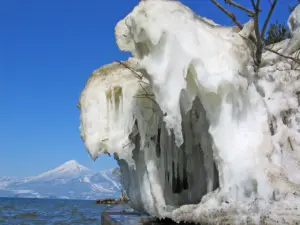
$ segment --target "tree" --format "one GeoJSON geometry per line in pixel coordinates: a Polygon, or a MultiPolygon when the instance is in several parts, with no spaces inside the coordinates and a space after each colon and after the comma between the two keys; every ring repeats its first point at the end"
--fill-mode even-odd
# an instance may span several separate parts
{"type": "MultiPolygon", "coordinates": [[[[276,43],[284,40],[291,37],[289,30],[286,24],[279,24],[277,20],[275,24],[271,24],[268,31],[267,32],[267,36],[265,42],[266,45],[268,45],[276,43]]],[[[295,8],[297,5],[297,4],[293,6],[289,6],[289,11],[292,12],[295,8]]],[[[298,0],[298,5],[300,2],[300,0],[298,0]]]]}
{"type": "Polygon", "coordinates": [[[271,24],[268,31],[267,32],[267,36],[265,40],[265,44],[268,45],[280,42],[291,37],[289,30],[286,24],[280,24],[277,20],[275,24],[271,24]]]}
{"type": "MultiPolygon", "coordinates": [[[[232,0],[224,0],[225,4],[235,7],[243,11],[253,18],[254,24],[254,29],[255,33],[254,35],[250,34],[248,38],[254,46],[254,54],[253,59],[255,72],[258,72],[262,61],[262,54],[264,50],[266,50],[285,58],[290,59],[296,63],[300,64],[300,60],[299,59],[284,55],[273,50],[267,46],[265,39],[266,34],[268,25],[271,17],[277,4],[278,0],[268,0],[270,4],[270,8],[267,14],[267,17],[260,27],[259,17],[261,12],[260,5],[260,0],[251,0],[252,10],[232,0]]],[[[242,30],[244,26],[240,23],[235,14],[229,11],[216,0],[209,0],[214,4],[230,18],[236,25],[236,26],[242,30]]],[[[284,28],[281,27],[280,35],[285,34],[284,28]]],[[[279,33],[273,30],[272,32],[279,33]]]]}

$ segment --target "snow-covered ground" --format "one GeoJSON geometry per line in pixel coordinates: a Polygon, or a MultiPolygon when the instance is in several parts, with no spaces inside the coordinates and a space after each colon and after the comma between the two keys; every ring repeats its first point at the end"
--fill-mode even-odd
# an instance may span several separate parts
{"type": "Polygon", "coordinates": [[[0,197],[27,197],[50,198],[88,199],[94,199],[104,197],[118,196],[120,187],[118,181],[119,178],[112,174],[113,169],[103,170],[105,171],[96,172],[80,164],[74,160],[71,160],[54,169],[36,176],[24,178],[4,177],[0,177],[0,197]]]}
{"type": "MultiPolygon", "coordinates": [[[[188,221],[206,224],[295,224],[300,221],[300,113],[299,109],[300,99],[300,76],[299,65],[270,52],[264,52],[261,67],[258,73],[254,72],[251,50],[247,37],[253,30],[251,24],[241,31],[230,27],[222,27],[204,18],[199,17],[178,1],[158,0],[144,0],[128,15],[118,23],[115,30],[117,44],[121,50],[131,52],[133,57],[122,63],[115,62],[94,71],[80,97],[81,120],[80,133],[93,160],[103,153],[114,154],[119,163],[124,178],[124,184],[132,206],[161,218],[168,217],[178,221],[188,221]]],[[[300,49],[300,5],[290,15],[289,22],[292,38],[268,47],[285,54],[297,57],[300,49]]]]}

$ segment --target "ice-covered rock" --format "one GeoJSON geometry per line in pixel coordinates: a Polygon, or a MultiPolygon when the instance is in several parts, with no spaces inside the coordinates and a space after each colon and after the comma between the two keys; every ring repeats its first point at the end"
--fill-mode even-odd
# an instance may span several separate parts
{"type": "MultiPolygon", "coordinates": [[[[269,52],[263,54],[262,67],[256,75],[252,67],[251,49],[245,37],[252,32],[253,27],[251,22],[246,25],[244,30],[240,31],[232,27],[222,27],[206,19],[201,18],[177,1],[149,0],[140,2],[129,15],[117,24],[115,32],[118,46],[122,50],[131,52],[134,56],[125,62],[114,62],[95,71],[89,79],[80,97],[81,120],[80,133],[93,160],[103,153],[114,154],[120,166],[124,179],[124,184],[133,207],[160,218],[169,217],[176,221],[188,221],[210,224],[294,224],[300,220],[300,149],[299,72],[297,63],[269,52]]],[[[298,27],[300,10],[298,6],[289,18],[289,25],[292,30],[292,38],[269,47],[287,55],[297,56],[299,49],[298,27]]]]}

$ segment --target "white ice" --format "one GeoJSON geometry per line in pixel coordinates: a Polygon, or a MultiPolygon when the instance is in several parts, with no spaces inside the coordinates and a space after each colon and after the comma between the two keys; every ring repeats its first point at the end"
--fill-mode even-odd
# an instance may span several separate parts
{"type": "MultiPolygon", "coordinates": [[[[95,71],[89,79],[81,95],[79,105],[81,112],[81,135],[92,158],[96,159],[102,153],[114,154],[121,168],[122,173],[126,180],[125,185],[133,207],[147,212],[160,218],[169,217],[176,221],[187,221],[211,224],[294,224],[300,220],[300,141],[300,97],[299,64],[270,52],[263,53],[262,67],[256,75],[253,70],[250,44],[244,40],[253,30],[252,21],[241,31],[233,27],[222,27],[207,19],[197,16],[188,8],[177,1],[149,0],[140,2],[129,15],[118,23],[115,30],[117,43],[121,50],[132,52],[134,57],[123,63],[114,62],[95,71]]],[[[298,5],[289,18],[289,26],[291,30],[292,38],[268,47],[281,53],[297,57],[300,49],[300,9],[298,5]]]]}

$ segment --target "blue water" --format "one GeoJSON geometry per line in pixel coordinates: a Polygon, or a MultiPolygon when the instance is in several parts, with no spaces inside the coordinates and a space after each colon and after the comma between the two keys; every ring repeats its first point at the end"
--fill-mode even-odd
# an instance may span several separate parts
{"type": "Polygon", "coordinates": [[[49,224],[65,225],[76,224],[87,224],[91,225],[96,224],[100,224],[101,214],[108,206],[96,204],[95,201],[73,200],[64,200],[42,199],[32,199],[10,198],[0,198],[0,224],[18,225],[49,224]]]}

